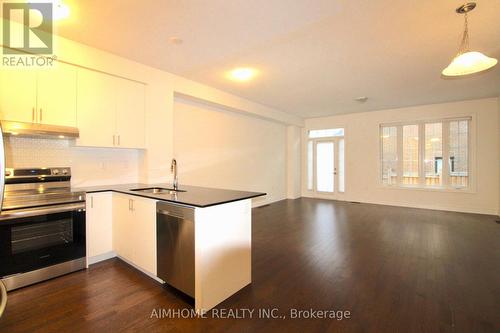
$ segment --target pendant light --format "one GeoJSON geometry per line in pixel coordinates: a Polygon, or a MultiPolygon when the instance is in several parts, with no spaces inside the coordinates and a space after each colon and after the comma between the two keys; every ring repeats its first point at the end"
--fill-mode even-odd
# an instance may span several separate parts
{"type": "Polygon", "coordinates": [[[463,35],[458,54],[446,68],[442,72],[443,76],[450,77],[454,77],[467,75],[480,72],[491,68],[497,64],[497,59],[488,57],[480,52],[474,51],[470,51],[469,46],[468,21],[467,13],[471,11],[476,7],[476,3],[472,2],[463,5],[456,9],[456,13],[463,14],[465,19],[463,35]]]}

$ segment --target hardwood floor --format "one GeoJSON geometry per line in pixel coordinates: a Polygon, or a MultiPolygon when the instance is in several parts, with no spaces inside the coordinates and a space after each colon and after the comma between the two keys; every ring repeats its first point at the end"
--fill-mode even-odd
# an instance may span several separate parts
{"type": "Polygon", "coordinates": [[[220,305],[216,309],[255,309],[255,317],[259,308],[278,308],[281,314],[289,315],[290,309],[349,310],[352,318],[343,320],[329,319],[184,319],[150,318],[154,308],[181,309],[188,307],[184,299],[116,258],[92,266],[88,269],[9,293],[7,311],[0,320],[0,332],[114,332],[118,331],[229,332],[499,332],[500,325],[500,227],[491,216],[329,201],[302,198],[297,200],[287,200],[253,210],[253,283],[220,305]]]}

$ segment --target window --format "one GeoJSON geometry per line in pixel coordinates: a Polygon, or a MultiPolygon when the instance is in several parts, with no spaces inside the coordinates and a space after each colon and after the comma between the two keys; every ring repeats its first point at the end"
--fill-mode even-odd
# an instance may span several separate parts
{"type": "Polygon", "coordinates": [[[338,191],[343,193],[344,191],[345,193],[345,183],[344,185],[345,179],[345,166],[344,139],[340,139],[338,142],[338,191]]]}
{"type": "Polygon", "coordinates": [[[442,123],[438,122],[439,123],[429,123],[425,124],[425,152],[424,163],[425,185],[432,186],[442,186],[442,150],[442,123]]]}
{"type": "Polygon", "coordinates": [[[453,187],[461,188],[468,187],[469,180],[468,173],[468,153],[469,131],[469,122],[465,120],[459,120],[450,122],[449,133],[449,142],[450,150],[449,155],[450,161],[449,166],[450,182],[453,187]]]}
{"type": "Polygon", "coordinates": [[[381,171],[381,182],[385,185],[394,185],[414,187],[447,188],[463,189],[469,187],[470,183],[469,169],[470,147],[470,118],[455,119],[394,125],[396,124],[380,125],[381,155],[380,167],[381,171]]]}
{"type": "Polygon", "coordinates": [[[309,130],[308,134],[311,139],[317,138],[336,137],[343,137],[344,135],[344,129],[342,128],[337,128],[333,129],[325,129],[313,130],[309,130]]]}
{"type": "Polygon", "coordinates": [[[419,129],[418,125],[404,125],[403,128],[403,175],[402,180],[403,184],[408,185],[418,184],[419,176],[419,129]]]}
{"type": "Polygon", "coordinates": [[[381,133],[382,147],[382,182],[387,185],[397,184],[397,162],[398,158],[397,151],[397,127],[382,127],[381,133]]]}
{"type": "Polygon", "coordinates": [[[314,185],[313,182],[313,176],[314,178],[313,171],[313,141],[309,141],[308,143],[307,160],[307,169],[308,173],[307,178],[307,188],[308,190],[312,190],[314,185]]]}

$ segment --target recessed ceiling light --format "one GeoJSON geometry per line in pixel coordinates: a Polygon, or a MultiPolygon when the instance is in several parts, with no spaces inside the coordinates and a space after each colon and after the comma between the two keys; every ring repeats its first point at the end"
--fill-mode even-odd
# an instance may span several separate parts
{"type": "Polygon", "coordinates": [[[358,96],[360,97],[356,97],[354,100],[358,102],[363,103],[367,101],[368,99],[368,97],[364,96],[358,96]]]}
{"type": "Polygon", "coordinates": [[[53,20],[62,20],[68,18],[70,15],[70,8],[61,0],[54,0],[53,3],[53,20]]]}
{"type": "Polygon", "coordinates": [[[232,70],[228,73],[228,77],[233,80],[238,81],[246,81],[250,80],[256,76],[257,72],[255,69],[249,68],[237,68],[232,70]]]}
{"type": "Polygon", "coordinates": [[[170,43],[176,45],[180,45],[184,42],[183,41],[181,38],[176,37],[170,37],[169,40],[170,43]]]}

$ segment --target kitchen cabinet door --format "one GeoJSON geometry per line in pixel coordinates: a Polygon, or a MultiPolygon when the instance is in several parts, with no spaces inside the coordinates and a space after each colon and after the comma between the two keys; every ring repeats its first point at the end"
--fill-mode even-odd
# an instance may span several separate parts
{"type": "Polygon", "coordinates": [[[117,125],[116,134],[118,135],[117,140],[117,146],[124,148],[145,148],[145,85],[124,79],[116,79],[117,111],[117,125]]]}
{"type": "Polygon", "coordinates": [[[58,62],[52,68],[42,69],[38,71],[38,78],[37,82],[38,90],[37,108],[38,114],[38,122],[44,124],[75,127],[77,126],[77,67],[58,62]]]}
{"type": "Polygon", "coordinates": [[[117,194],[113,194],[113,247],[117,255],[133,263],[134,255],[134,247],[137,241],[134,232],[133,214],[131,208],[131,202],[129,196],[117,194]]]}
{"type": "Polygon", "coordinates": [[[80,138],[76,140],[76,146],[105,147],[114,147],[116,140],[115,134],[116,124],[116,103],[115,78],[108,75],[79,68],[78,73],[77,112],[77,125],[80,131],[80,138]]]}
{"type": "Polygon", "coordinates": [[[112,204],[112,192],[105,192],[103,193],[98,193],[88,194],[86,198],[86,207],[87,245],[87,257],[90,258],[112,252],[113,250],[112,204]]]}
{"type": "Polygon", "coordinates": [[[37,76],[36,71],[29,69],[0,69],[0,119],[5,120],[25,122],[34,122],[35,120],[37,86],[37,76]]]}
{"type": "Polygon", "coordinates": [[[133,259],[133,263],[143,270],[156,276],[157,273],[156,264],[156,200],[148,199],[137,197],[133,197],[133,226],[135,242],[136,245],[134,249],[133,259]]]}

